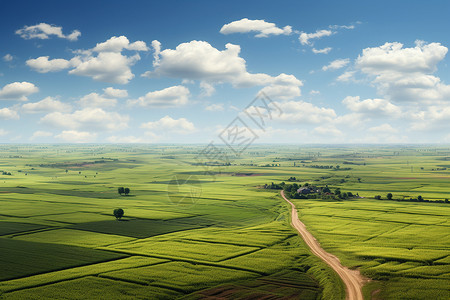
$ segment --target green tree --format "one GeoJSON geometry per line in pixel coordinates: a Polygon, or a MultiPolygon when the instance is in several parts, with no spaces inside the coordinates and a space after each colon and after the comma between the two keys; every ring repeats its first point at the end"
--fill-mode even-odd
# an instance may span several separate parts
{"type": "Polygon", "coordinates": [[[388,193],[387,195],[387,199],[390,200],[392,200],[393,194],[392,193],[388,193]]]}
{"type": "Polygon", "coordinates": [[[119,187],[118,190],[118,192],[121,196],[124,192],[125,194],[125,189],[123,187],[119,187]]]}
{"type": "Polygon", "coordinates": [[[424,200],[422,196],[420,194],[417,199],[419,201],[423,201],[424,200]]]}
{"type": "Polygon", "coordinates": [[[128,195],[130,193],[130,189],[129,188],[125,188],[124,191],[125,195],[128,195]]]}
{"type": "Polygon", "coordinates": [[[378,200],[381,200],[381,196],[380,195],[376,195],[374,198],[378,200]]]}
{"type": "Polygon", "coordinates": [[[119,220],[123,217],[124,213],[124,210],[120,208],[116,209],[114,209],[113,213],[117,220],[119,220]]]}

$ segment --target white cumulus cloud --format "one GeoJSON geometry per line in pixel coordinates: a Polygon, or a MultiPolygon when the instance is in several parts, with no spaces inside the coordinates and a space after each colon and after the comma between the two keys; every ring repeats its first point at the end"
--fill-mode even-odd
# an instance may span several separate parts
{"type": "Polygon", "coordinates": [[[313,48],[312,51],[315,54],[328,54],[332,49],[331,47],[328,47],[320,49],[313,48]]]}
{"type": "Polygon", "coordinates": [[[211,104],[205,107],[205,110],[210,111],[223,111],[224,109],[224,105],[221,103],[217,104],[211,104]]]}
{"type": "Polygon", "coordinates": [[[24,26],[23,28],[16,30],[16,34],[20,35],[23,39],[35,39],[33,38],[42,39],[49,39],[53,35],[60,38],[66,39],[70,41],[75,41],[81,36],[81,32],[77,30],[72,31],[72,33],[65,35],[62,31],[62,27],[48,24],[46,23],[40,23],[40,24],[29,26],[24,26]]]}
{"type": "Polygon", "coordinates": [[[402,112],[401,108],[391,103],[387,100],[383,99],[370,99],[360,100],[360,96],[347,96],[342,102],[348,109],[354,112],[370,114],[372,116],[399,116],[402,112]]]}
{"type": "Polygon", "coordinates": [[[118,37],[114,36],[108,40],[104,42],[97,44],[92,50],[96,52],[120,52],[125,49],[127,50],[144,51],[148,51],[149,49],[146,44],[146,43],[142,41],[138,41],[131,43],[130,42],[127,37],[123,36],[118,37]]]}
{"type": "Polygon", "coordinates": [[[267,37],[271,35],[290,35],[292,32],[292,26],[286,26],[282,28],[277,27],[275,23],[270,23],[263,20],[250,20],[247,18],[243,18],[243,19],[226,24],[221,28],[220,33],[225,34],[239,33],[243,33],[256,32],[255,37],[261,38],[262,37],[267,37]]]}
{"type": "Polygon", "coordinates": [[[110,108],[116,106],[117,102],[117,100],[112,98],[106,97],[97,93],[94,92],[84,96],[78,101],[81,107],[91,107],[106,108],[110,108]]]}
{"type": "Polygon", "coordinates": [[[29,99],[26,97],[34,93],[36,93],[40,90],[32,83],[26,82],[14,82],[4,86],[0,91],[0,100],[13,100],[26,101],[29,99]]]}
{"type": "Polygon", "coordinates": [[[64,103],[58,100],[51,97],[47,97],[42,100],[38,102],[31,103],[27,103],[22,105],[21,110],[26,113],[37,113],[58,112],[69,112],[72,110],[72,106],[70,104],[64,103]]]}
{"type": "MultiPolygon", "coordinates": [[[[152,72],[147,72],[142,76],[150,76],[159,75],[190,80],[200,80],[204,82],[212,84],[223,83],[230,83],[235,87],[251,87],[251,86],[276,84],[281,81],[287,76],[295,77],[292,75],[281,74],[275,77],[262,73],[253,74],[248,72],[246,68],[246,62],[243,58],[239,56],[241,46],[228,43],[222,51],[212,47],[208,42],[195,40],[188,43],[183,43],[177,46],[176,49],[166,49],[160,52],[158,59],[154,61],[155,70],[152,72]]],[[[296,83],[302,82],[296,79],[296,83]]]]}
{"type": "Polygon", "coordinates": [[[136,105],[144,107],[177,107],[185,105],[188,103],[189,96],[190,94],[189,89],[183,86],[179,85],[166,88],[161,90],[150,92],[143,96],[135,100],[129,100],[128,104],[132,105],[136,105]]]}
{"type": "Polygon", "coordinates": [[[84,131],[68,130],[67,131],[63,131],[59,134],[54,137],[65,142],[72,143],[84,143],[93,142],[97,139],[97,134],[84,131]]]}
{"type": "Polygon", "coordinates": [[[317,31],[313,33],[309,33],[301,32],[299,38],[300,43],[303,45],[311,45],[313,44],[312,40],[319,39],[323,37],[330,36],[336,33],[330,30],[317,30],[317,31]]]}
{"type": "Polygon", "coordinates": [[[107,112],[100,108],[93,108],[90,107],[79,110],[72,113],[53,112],[48,114],[41,118],[40,123],[53,127],[73,130],[106,131],[122,130],[128,127],[129,116],[120,114],[115,112],[107,112]]]}
{"type": "Polygon", "coordinates": [[[1,109],[0,110],[0,119],[19,119],[19,115],[18,115],[17,111],[14,110],[9,108],[3,108],[1,109]]]}
{"type": "Polygon", "coordinates": [[[106,97],[117,98],[123,98],[128,97],[128,93],[127,90],[121,89],[117,89],[110,87],[108,87],[104,89],[103,88],[104,94],[106,97]]]}
{"type": "Polygon", "coordinates": [[[331,108],[319,107],[307,102],[301,101],[291,101],[279,102],[276,101],[274,102],[282,112],[281,114],[272,114],[274,119],[275,120],[287,123],[301,124],[302,123],[311,124],[315,124],[331,122],[336,116],[336,112],[331,108]]]}
{"type": "Polygon", "coordinates": [[[404,48],[402,44],[397,42],[391,43],[386,43],[382,46],[364,49],[362,53],[356,61],[357,68],[369,76],[381,95],[393,101],[414,102],[418,103],[421,102],[430,104],[442,101],[447,101],[450,97],[450,86],[441,82],[441,79],[431,74],[437,70],[437,64],[443,60],[448,51],[447,47],[443,46],[439,43],[431,43],[427,44],[421,41],[416,41],[415,47],[408,48],[404,48]]]}
{"type": "Polygon", "coordinates": [[[323,72],[324,71],[331,70],[335,70],[340,69],[344,67],[349,64],[350,60],[347,58],[345,59],[337,59],[331,62],[327,65],[322,67],[323,72]]]}
{"type": "Polygon", "coordinates": [[[53,59],[49,60],[49,56],[42,56],[37,58],[27,60],[26,63],[31,68],[40,73],[57,72],[77,65],[81,63],[78,57],[74,58],[70,60],[62,59],[53,59]]]}
{"type": "Polygon", "coordinates": [[[125,84],[135,77],[131,71],[130,67],[140,60],[140,56],[137,54],[129,57],[117,52],[101,52],[96,56],[91,56],[86,59],[75,68],[69,71],[69,74],[71,74],[90,77],[97,81],[107,82],[110,83],[125,84]]]}
{"type": "Polygon", "coordinates": [[[140,126],[142,128],[151,130],[153,132],[166,131],[183,134],[195,132],[195,127],[193,123],[184,118],[174,119],[169,116],[166,116],[157,121],[144,123],[140,126]]]}
{"type": "Polygon", "coordinates": [[[10,54],[7,54],[3,56],[3,60],[6,62],[8,62],[12,61],[14,57],[10,54]]]}

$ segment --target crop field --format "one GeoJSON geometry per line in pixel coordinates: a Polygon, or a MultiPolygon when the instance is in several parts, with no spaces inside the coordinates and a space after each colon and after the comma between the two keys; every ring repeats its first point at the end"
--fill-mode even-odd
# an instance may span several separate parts
{"type": "Polygon", "coordinates": [[[450,299],[450,204],[444,202],[450,197],[450,150],[444,147],[410,146],[345,147],[337,146],[253,146],[229,165],[198,165],[195,159],[203,149],[203,145],[1,145],[0,150],[0,170],[12,173],[0,176],[0,260],[5,270],[0,277],[0,299],[57,298],[159,299],[221,297],[225,299],[270,298],[325,299],[345,299],[345,290],[337,274],[312,254],[290,225],[289,209],[277,190],[263,189],[264,184],[285,182],[294,175],[298,184],[307,183],[351,192],[359,196],[343,200],[321,199],[294,199],[300,218],[327,251],[338,256],[344,265],[358,269],[370,280],[364,287],[366,299],[450,299]],[[124,209],[124,217],[117,221],[112,212],[117,208],[124,209]],[[130,188],[129,195],[117,193],[120,187],[130,188]],[[386,199],[387,192],[394,194],[391,200],[386,199]],[[425,201],[412,201],[420,195],[425,201]],[[373,199],[380,194],[381,200],[373,199]]]}

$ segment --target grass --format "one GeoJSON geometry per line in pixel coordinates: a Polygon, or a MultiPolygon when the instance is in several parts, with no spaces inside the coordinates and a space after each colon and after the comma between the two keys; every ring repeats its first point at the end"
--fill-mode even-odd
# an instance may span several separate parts
{"type": "Polygon", "coordinates": [[[128,269],[158,264],[168,261],[162,259],[137,256],[133,256],[106,262],[96,263],[84,266],[69,268],[57,271],[53,271],[21,278],[2,282],[0,284],[0,292],[9,292],[19,290],[26,290],[35,287],[81,278],[89,276],[96,276],[103,273],[120,270],[128,269]]]}
{"type": "Polygon", "coordinates": [[[2,238],[0,241],[0,260],[4,269],[0,275],[0,280],[7,280],[42,273],[99,262],[121,258],[126,255],[87,248],[37,242],[22,241],[13,239],[2,238]]]}
{"type": "Polygon", "coordinates": [[[56,230],[51,230],[23,235],[14,238],[19,240],[36,242],[45,241],[48,243],[57,244],[61,244],[93,248],[110,245],[111,244],[121,243],[130,241],[135,239],[124,236],[98,233],[87,231],[67,229],[54,229],[56,230]]]}
{"type": "Polygon", "coordinates": [[[162,240],[149,238],[130,242],[113,245],[103,249],[119,250],[131,254],[154,255],[171,258],[180,258],[197,260],[202,261],[210,261],[215,262],[224,260],[228,258],[241,255],[255,251],[259,249],[255,247],[241,246],[226,244],[191,241],[187,240],[178,240],[168,239],[162,240]]]}
{"type": "Polygon", "coordinates": [[[211,266],[200,265],[184,262],[172,262],[164,264],[163,269],[159,266],[152,266],[136,268],[131,270],[115,271],[102,274],[103,277],[118,279],[129,280],[143,284],[147,284],[151,285],[157,282],[159,285],[166,286],[172,289],[180,290],[186,293],[200,289],[209,287],[223,282],[246,279],[255,277],[255,273],[246,272],[211,266]]]}
{"type": "Polygon", "coordinates": [[[172,299],[181,294],[174,291],[158,287],[145,287],[136,284],[104,278],[92,277],[86,277],[53,284],[48,286],[37,287],[26,290],[13,292],[5,295],[3,299],[25,299],[29,298],[38,299],[46,299],[50,298],[55,299],[143,299],[155,298],[162,299],[172,299]]]}
{"type": "Polygon", "coordinates": [[[30,231],[44,228],[45,227],[40,225],[34,224],[25,223],[11,222],[0,222],[0,235],[6,235],[14,233],[30,231]]]}
{"type": "Polygon", "coordinates": [[[203,227],[198,225],[167,221],[163,220],[131,219],[124,219],[120,221],[114,220],[81,223],[69,226],[70,228],[107,234],[121,235],[129,237],[140,238],[144,238],[178,231],[199,228],[203,227]]]}

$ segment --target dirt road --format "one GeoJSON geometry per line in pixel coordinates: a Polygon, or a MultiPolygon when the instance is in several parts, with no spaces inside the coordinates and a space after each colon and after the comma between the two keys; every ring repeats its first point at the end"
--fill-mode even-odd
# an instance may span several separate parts
{"type": "Polygon", "coordinates": [[[307,231],[306,226],[299,220],[297,211],[295,205],[284,196],[284,191],[280,191],[282,196],[292,207],[292,217],[291,224],[300,234],[305,242],[310,248],[313,253],[320,258],[338,273],[346,287],[346,300],[363,300],[362,289],[364,279],[357,270],[351,270],[343,266],[337,257],[329,253],[322,249],[319,243],[309,231],[307,231]]]}

